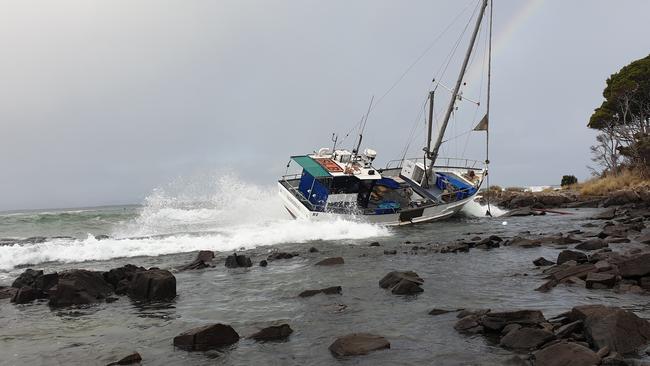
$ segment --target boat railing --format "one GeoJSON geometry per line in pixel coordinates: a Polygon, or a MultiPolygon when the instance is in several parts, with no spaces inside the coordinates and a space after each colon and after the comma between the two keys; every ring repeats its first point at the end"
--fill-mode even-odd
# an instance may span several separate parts
{"type": "Polygon", "coordinates": [[[323,211],[325,205],[316,205],[309,201],[298,188],[292,185],[288,180],[297,180],[301,178],[303,174],[294,174],[290,175],[285,175],[281,177],[280,182],[292,195],[300,200],[304,204],[312,211],[323,211]]]}
{"type": "MultiPolygon", "coordinates": [[[[433,167],[441,167],[463,169],[470,169],[483,170],[485,166],[485,162],[476,160],[459,158],[453,158],[439,157],[436,161],[436,165],[433,167]]],[[[392,160],[387,163],[385,170],[402,168],[404,161],[409,160],[425,163],[425,158],[405,158],[407,159],[392,160]]]]}

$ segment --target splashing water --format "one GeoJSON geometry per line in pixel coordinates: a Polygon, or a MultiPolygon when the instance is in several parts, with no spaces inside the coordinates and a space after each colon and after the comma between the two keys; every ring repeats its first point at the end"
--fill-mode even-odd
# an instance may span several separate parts
{"type": "MultiPolygon", "coordinates": [[[[476,217],[486,217],[486,213],[488,209],[487,205],[483,205],[476,201],[472,200],[465,205],[462,210],[463,213],[469,216],[476,217]]],[[[492,217],[499,217],[508,212],[500,208],[495,205],[490,205],[490,212],[492,217]]]]}
{"type": "Polygon", "coordinates": [[[284,243],[302,243],[314,240],[350,240],[392,235],[387,228],[367,223],[338,220],[315,222],[291,219],[283,209],[275,189],[268,187],[262,187],[244,182],[232,175],[218,177],[208,176],[187,181],[179,180],[164,188],[155,189],[146,199],[137,216],[125,222],[116,224],[109,239],[98,240],[90,233],[86,239],[58,238],[34,245],[17,244],[0,246],[0,270],[7,271],[26,264],[36,265],[40,263],[55,261],[62,262],[77,262],[93,260],[106,260],[123,257],[152,256],[201,250],[229,251],[242,248],[249,249],[256,247],[284,243]]]}

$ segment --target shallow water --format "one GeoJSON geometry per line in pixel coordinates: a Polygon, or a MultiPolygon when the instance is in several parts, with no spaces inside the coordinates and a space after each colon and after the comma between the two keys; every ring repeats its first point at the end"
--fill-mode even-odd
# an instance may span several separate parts
{"type": "MultiPolygon", "coordinates": [[[[45,303],[15,305],[0,299],[0,365],[80,364],[103,365],[138,350],[146,364],[225,365],[398,365],[500,365],[513,355],[479,336],[464,336],[454,331],[455,313],[433,316],[426,314],[433,308],[540,308],[548,318],[579,304],[601,303],[627,307],[643,317],[650,317],[648,297],[560,285],[548,294],[534,291],[543,281],[531,261],[540,256],[556,258],[559,248],[500,248],[487,251],[477,249],[461,254],[439,254],[423,251],[417,254],[409,248],[434,243],[445,243],[463,238],[493,234],[509,237],[528,230],[533,235],[578,229],[595,212],[591,209],[571,210],[572,215],[511,218],[487,218],[467,217],[409,227],[389,229],[353,222],[310,223],[287,220],[274,211],[250,213],[250,219],[238,225],[227,221],[218,205],[198,207],[164,200],[164,204],[145,203],[142,207],[108,208],[114,220],[99,229],[83,233],[86,224],[62,223],[77,239],[47,239],[44,243],[0,245],[0,284],[6,285],[31,262],[33,267],[55,272],[73,268],[104,270],[130,263],[171,269],[194,260],[196,249],[217,249],[216,268],[176,273],[178,297],[172,303],[143,306],[123,297],[111,304],[104,303],[82,308],[50,309],[45,303]],[[189,328],[215,322],[230,324],[244,337],[271,323],[288,322],[295,332],[286,341],[259,343],[244,338],[234,346],[214,352],[188,352],[172,348],[172,337],[189,328]],[[370,332],[385,336],[391,343],[391,349],[349,359],[335,359],[327,349],[336,337],[353,332],[370,332]],[[378,281],[391,270],[415,270],[424,280],[424,292],[415,296],[396,296],[378,286],[378,281]],[[256,265],[248,269],[228,269],[223,266],[224,256],[243,246],[256,265]],[[272,261],[265,269],[256,264],[272,250],[297,251],[301,255],[292,259],[272,261]],[[342,285],[344,294],[297,298],[302,290],[342,285]],[[327,267],[313,266],[316,261],[333,256],[345,257],[345,265],[327,267]],[[91,235],[109,233],[113,239],[97,241],[91,235]],[[384,249],[398,249],[398,255],[383,255],[384,249]],[[367,246],[372,241],[380,241],[381,247],[367,246]],[[321,250],[317,253],[307,253],[311,246],[321,250]]],[[[8,231],[6,223],[0,223],[0,238],[30,236],[8,231]]],[[[37,234],[56,237],[52,227],[37,234]]],[[[100,208],[91,215],[103,216],[100,208]]]]}

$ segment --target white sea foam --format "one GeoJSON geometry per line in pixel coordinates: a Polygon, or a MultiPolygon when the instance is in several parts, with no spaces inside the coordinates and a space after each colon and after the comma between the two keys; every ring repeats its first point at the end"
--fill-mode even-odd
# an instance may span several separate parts
{"type": "MultiPolygon", "coordinates": [[[[463,207],[462,212],[469,216],[478,217],[485,217],[488,210],[487,205],[483,205],[478,202],[473,200],[469,202],[463,207]]],[[[490,212],[493,217],[500,217],[508,211],[501,209],[495,205],[490,205],[490,212]]]]}
{"type": "Polygon", "coordinates": [[[337,220],[322,222],[294,220],[284,211],[273,187],[261,187],[243,182],[232,176],[203,179],[203,185],[197,181],[185,182],[176,182],[168,187],[157,189],[147,198],[138,217],[115,228],[112,238],[98,241],[91,234],[84,240],[55,239],[35,245],[12,245],[0,247],[0,270],[7,271],[24,264],[36,264],[53,261],[70,263],[93,260],[106,260],[123,257],[152,256],[201,250],[229,251],[242,248],[248,249],[256,247],[284,243],[300,243],[316,240],[333,240],[356,239],[390,235],[388,228],[366,223],[337,220]]]}

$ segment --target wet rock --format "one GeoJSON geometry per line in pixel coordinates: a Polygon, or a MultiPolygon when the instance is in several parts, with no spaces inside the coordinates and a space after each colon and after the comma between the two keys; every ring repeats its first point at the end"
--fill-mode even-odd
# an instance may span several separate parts
{"type": "Polygon", "coordinates": [[[483,333],[484,329],[480,322],[480,316],[475,314],[471,314],[463,317],[458,320],[454,326],[457,331],[463,333],[474,334],[483,333]]]}
{"type": "Polygon", "coordinates": [[[278,340],[287,338],[293,331],[288,324],[282,324],[277,326],[272,326],[265,328],[254,334],[249,337],[258,341],[263,341],[278,340]]]}
{"type": "Polygon", "coordinates": [[[555,263],[551,261],[546,259],[544,257],[540,257],[532,261],[535,266],[547,266],[554,265],[555,263]]]}
{"type": "Polygon", "coordinates": [[[317,290],[306,290],[300,293],[298,297],[310,297],[321,293],[326,294],[341,294],[342,292],[342,287],[340,286],[333,286],[331,287],[325,288],[317,290]]]}
{"type": "Polygon", "coordinates": [[[23,304],[31,302],[39,298],[39,291],[33,288],[28,286],[24,286],[17,290],[11,300],[12,303],[23,304]]]}
{"type": "Polygon", "coordinates": [[[572,322],[565,324],[561,326],[555,330],[555,334],[557,338],[568,338],[574,333],[581,330],[583,325],[583,321],[581,320],[577,320],[572,322]]]}
{"type": "Polygon", "coordinates": [[[523,350],[531,350],[536,349],[555,338],[554,334],[548,331],[542,329],[523,327],[524,328],[514,329],[500,339],[500,346],[508,349],[523,350]]]}
{"type": "Polygon", "coordinates": [[[616,208],[611,208],[606,210],[605,210],[597,214],[592,217],[593,219],[602,220],[612,220],[616,215],[616,208]]]}
{"type": "Polygon", "coordinates": [[[111,238],[107,235],[101,234],[103,235],[97,235],[96,234],[95,239],[99,241],[108,239],[111,238]]]}
{"type": "Polygon", "coordinates": [[[641,201],[641,198],[639,194],[632,190],[620,190],[609,194],[609,195],[603,202],[603,207],[618,206],[641,201]]]}
{"type": "Polygon", "coordinates": [[[18,290],[17,288],[9,286],[10,287],[0,286],[0,299],[7,299],[7,298],[11,299],[15,294],[18,290]]]}
{"type": "Polygon", "coordinates": [[[397,250],[393,250],[395,249],[391,250],[384,250],[384,255],[393,255],[397,254],[397,250]]]}
{"type": "Polygon", "coordinates": [[[605,239],[605,242],[609,244],[630,243],[628,242],[632,241],[628,238],[620,237],[609,237],[605,239]]]}
{"type": "Polygon", "coordinates": [[[456,312],[460,310],[458,309],[454,310],[450,310],[434,308],[427,314],[434,316],[441,315],[453,312],[456,312]]]}
{"type": "Polygon", "coordinates": [[[635,239],[636,241],[645,244],[650,244],[650,232],[646,232],[639,236],[635,239]]]}
{"type": "Polygon", "coordinates": [[[344,264],[344,259],[341,257],[334,257],[330,258],[327,258],[320,261],[315,264],[316,265],[324,266],[337,265],[344,264]]]}
{"type": "Polygon", "coordinates": [[[34,282],[33,287],[38,290],[42,292],[44,296],[47,296],[47,291],[57,285],[59,280],[59,275],[56,271],[52,273],[44,274],[36,279],[34,282]]]}
{"type": "Polygon", "coordinates": [[[593,264],[587,263],[584,264],[576,265],[563,270],[558,271],[552,274],[550,277],[558,281],[561,281],[571,277],[576,277],[582,279],[586,278],[588,273],[596,271],[596,267],[593,264]]]}
{"type": "Polygon", "coordinates": [[[643,277],[639,279],[639,286],[645,290],[650,290],[650,277],[643,277]]]}
{"type": "Polygon", "coordinates": [[[440,249],[440,253],[454,253],[465,252],[469,252],[471,246],[467,243],[460,242],[458,243],[454,243],[446,245],[441,248],[440,249]]]}
{"type": "Polygon", "coordinates": [[[533,353],[535,361],[535,366],[594,366],[599,364],[600,358],[591,349],[575,343],[557,343],[533,353]]]}
{"type": "Polygon", "coordinates": [[[530,207],[522,207],[524,208],[520,208],[508,211],[506,214],[502,215],[504,217],[515,217],[530,216],[534,216],[545,215],[545,211],[534,210],[530,207]]]}
{"type": "Polygon", "coordinates": [[[26,269],[22,274],[20,274],[18,278],[16,278],[12,284],[12,287],[19,288],[27,286],[31,287],[35,285],[35,282],[38,277],[43,276],[43,271],[41,270],[26,269]]]}
{"type": "Polygon", "coordinates": [[[396,271],[392,271],[385,276],[379,281],[379,285],[381,288],[390,289],[393,294],[403,295],[423,292],[423,288],[419,287],[423,284],[423,280],[414,271],[406,271],[402,272],[396,271]]]}
{"type": "Polygon", "coordinates": [[[539,247],[541,245],[539,241],[532,240],[517,236],[514,237],[514,238],[508,241],[507,241],[505,245],[514,246],[525,248],[539,247]]]}
{"type": "Polygon", "coordinates": [[[350,356],[365,355],[372,351],[390,348],[390,343],[383,337],[376,335],[365,333],[353,333],[336,339],[329,347],[330,352],[337,357],[350,356]]]}
{"type": "Polygon", "coordinates": [[[571,250],[564,250],[560,252],[556,261],[558,265],[570,261],[575,261],[578,263],[584,263],[588,261],[588,258],[586,254],[579,252],[571,250]]]}
{"type": "Polygon", "coordinates": [[[227,257],[225,262],[225,266],[228,268],[249,267],[253,266],[252,265],[252,262],[250,258],[244,255],[238,255],[237,253],[233,253],[233,255],[227,257]]]}
{"type": "Polygon", "coordinates": [[[59,275],[57,285],[49,290],[49,305],[53,307],[69,306],[73,305],[88,304],[103,300],[114,291],[113,286],[104,279],[102,273],[78,269],[64,272],[59,275]]]}
{"type": "Polygon", "coordinates": [[[537,326],[547,321],[540,310],[518,310],[514,311],[490,312],[484,315],[480,323],[487,329],[492,331],[499,332],[507,325],[512,324],[518,324],[524,326],[537,326]]]}
{"type": "Polygon", "coordinates": [[[173,338],[173,346],[189,351],[200,351],[212,349],[230,345],[236,343],[240,338],[236,331],[231,326],[223,324],[214,324],[190,329],[173,338]]]}
{"type": "Polygon", "coordinates": [[[575,249],[589,251],[601,249],[609,246],[608,245],[604,240],[597,238],[593,238],[595,239],[590,239],[579,244],[575,246],[575,249]]]}
{"type": "Polygon", "coordinates": [[[376,247],[380,246],[380,243],[378,242],[373,242],[368,245],[371,247],[376,247]]]}
{"type": "Polygon", "coordinates": [[[489,313],[492,309],[463,309],[457,314],[457,318],[461,319],[467,316],[474,315],[480,317],[484,315],[489,313]]]}
{"type": "Polygon", "coordinates": [[[137,272],[130,284],[128,293],[130,297],[137,300],[150,301],[170,301],[176,297],[176,280],[172,273],[166,270],[156,269],[149,269],[151,270],[137,272]]]}
{"type": "Polygon", "coordinates": [[[139,364],[142,360],[142,358],[138,352],[129,355],[119,360],[120,361],[113,362],[107,365],[107,366],[120,365],[126,365],[139,364]]]}
{"type": "Polygon", "coordinates": [[[616,283],[616,276],[612,274],[606,273],[599,273],[593,272],[587,274],[586,281],[586,288],[591,289],[600,289],[613,288],[616,283]]]}
{"type": "Polygon", "coordinates": [[[613,351],[623,354],[627,354],[632,353],[650,341],[650,324],[647,320],[640,318],[630,311],[615,307],[608,307],[601,305],[587,305],[583,306],[574,307],[571,312],[572,319],[577,320],[582,320],[584,323],[584,333],[587,340],[594,349],[599,349],[603,347],[608,347],[613,351]]]}
{"type": "Polygon", "coordinates": [[[650,253],[646,253],[641,255],[621,261],[618,265],[619,272],[622,277],[638,277],[645,276],[650,274],[650,253]]]}
{"type": "Polygon", "coordinates": [[[290,259],[296,256],[299,256],[299,253],[293,252],[294,253],[282,252],[271,253],[267,258],[269,260],[290,259]]]}
{"type": "Polygon", "coordinates": [[[47,241],[47,238],[43,236],[33,236],[35,237],[31,237],[24,239],[20,240],[20,243],[25,244],[38,244],[47,241]]]}
{"type": "Polygon", "coordinates": [[[125,266],[117,268],[112,269],[107,272],[103,273],[104,279],[114,287],[115,293],[119,295],[123,295],[127,294],[130,284],[134,277],[137,272],[146,271],[145,267],[138,267],[134,265],[130,264],[126,264],[125,266]]]}
{"type": "Polygon", "coordinates": [[[201,250],[198,254],[196,259],[192,262],[180,268],[181,271],[186,270],[194,270],[203,269],[209,267],[213,267],[212,262],[215,256],[213,251],[205,250],[201,250]]]}
{"type": "Polygon", "coordinates": [[[320,251],[316,248],[314,247],[310,247],[312,248],[309,248],[309,253],[316,253],[320,251]]]}
{"type": "Polygon", "coordinates": [[[262,267],[266,267],[268,264],[269,263],[265,260],[261,260],[263,261],[260,261],[259,266],[262,267]]]}

